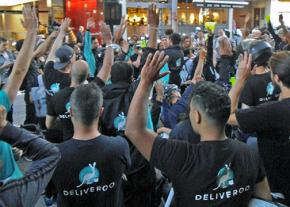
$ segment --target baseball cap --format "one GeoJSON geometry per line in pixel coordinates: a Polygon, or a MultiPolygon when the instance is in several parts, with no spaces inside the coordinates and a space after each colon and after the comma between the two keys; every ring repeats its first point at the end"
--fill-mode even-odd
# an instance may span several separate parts
{"type": "Polygon", "coordinates": [[[55,54],[56,58],[56,60],[54,64],[54,69],[60,70],[64,68],[70,63],[71,59],[72,58],[74,54],[74,50],[70,47],[68,45],[64,45],[57,49],[55,54]]]}

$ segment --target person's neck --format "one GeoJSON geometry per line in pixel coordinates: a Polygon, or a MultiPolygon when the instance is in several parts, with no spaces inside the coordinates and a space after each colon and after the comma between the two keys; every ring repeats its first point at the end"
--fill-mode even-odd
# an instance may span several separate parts
{"type": "Polygon", "coordinates": [[[268,68],[264,66],[258,66],[256,69],[256,74],[264,74],[268,72],[268,68]]]}
{"type": "Polygon", "coordinates": [[[289,98],[290,98],[290,88],[288,88],[284,86],[281,87],[281,92],[279,98],[279,100],[283,100],[289,98]]]}
{"type": "Polygon", "coordinates": [[[80,124],[74,124],[74,132],[73,139],[80,140],[90,140],[94,139],[99,136],[101,135],[101,134],[98,129],[98,125],[97,124],[93,124],[93,125],[88,127],[80,124]]]}
{"type": "Polygon", "coordinates": [[[224,129],[221,133],[220,131],[208,130],[208,128],[205,128],[207,129],[201,131],[200,133],[201,141],[222,141],[227,139],[226,134],[225,136],[225,132],[224,129]]]}
{"type": "Polygon", "coordinates": [[[78,83],[74,81],[72,81],[70,85],[70,87],[74,87],[73,88],[77,87],[81,85],[81,83],[78,83]]]}

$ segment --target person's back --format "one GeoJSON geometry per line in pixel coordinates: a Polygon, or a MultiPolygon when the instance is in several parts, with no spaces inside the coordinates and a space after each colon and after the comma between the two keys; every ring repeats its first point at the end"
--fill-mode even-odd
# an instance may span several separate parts
{"type": "Polygon", "coordinates": [[[98,121],[102,108],[103,103],[101,90],[94,84],[80,85],[73,92],[70,99],[71,107],[69,109],[74,127],[74,134],[73,138],[59,145],[62,156],[62,158],[55,172],[52,180],[58,192],[57,202],[59,206],[117,206],[122,206],[122,201],[123,197],[121,187],[121,183],[122,175],[130,164],[129,147],[125,139],[118,137],[108,137],[101,135],[98,129],[98,121]]]}
{"type": "Polygon", "coordinates": [[[49,61],[46,63],[44,72],[43,79],[47,94],[47,100],[49,101],[52,96],[60,90],[70,85],[70,72],[73,61],[74,63],[75,55],[73,49],[66,45],[59,48],[58,49],[55,54],[57,58],[57,61],[49,61]]]}
{"type": "Polygon", "coordinates": [[[123,132],[125,128],[125,120],[129,106],[139,81],[132,82],[133,78],[133,67],[125,62],[116,62],[112,67],[111,78],[112,84],[106,85],[102,89],[104,96],[104,109],[103,113],[101,117],[101,124],[102,132],[106,135],[115,136],[123,132]]]}
{"type": "Polygon", "coordinates": [[[128,165],[129,155],[128,145],[125,139],[121,137],[109,137],[101,135],[93,139],[83,140],[71,139],[59,145],[62,157],[54,174],[53,181],[58,191],[58,204],[61,206],[74,206],[78,207],[83,206],[122,206],[122,199],[121,178],[123,173],[128,165]]]}
{"type": "MultiPolygon", "coordinates": [[[[175,141],[170,141],[166,143],[168,149],[176,154],[169,157],[167,163],[161,162],[161,158],[164,158],[166,152],[164,152],[165,148],[158,148],[159,152],[153,147],[154,152],[151,156],[151,163],[158,168],[171,179],[175,194],[176,204],[183,207],[192,206],[243,206],[247,206],[252,196],[254,186],[265,178],[265,174],[257,153],[245,144],[229,139],[222,141],[203,141],[196,145],[185,142],[179,143],[175,141]],[[156,157],[161,157],[160,159],[156,157]]],[[[160,146],[166,142],[159,137],[155,144],[160,146]]]]}
{"type": "MultiPolygon", "coordinates": [[[[285,194],[285,204],[290,205],[290,182],[289,178],[290,170],[290,142],[289,138],[290,132],[290,77],[289,69],[290,61],[290,52],[279,52],[272,55],[270,62],[271,75],[273,82],[281,91],[279,101],[274,101],[262,104],[242,110],[237,110],[237,105],[239,98],[240,92],[249,76],[249,66],[245,69],[242,63],[242,67],[238,70],[242,73],[238,75],[244,77],[236,80],[237,82],[230,92],[231,96],[232,108],[231,107],[232,114],[229,119],[228,123],[239,127],[244,133],[257,133],[259,152],[263,161],[271,189],[272,192],[285,194]]],[[[248,59],[244,58],[244,62],[248,59]]]]}
{"type": "Polygon", "coordinates": [[[179,73],[182,68],[184,59],[184,56],[182,48],[180,46],[181,38],[179,34],[175,33],[174,33],[169,37],[170,41],[170,45],[169,47],[165,49],[165,54],[169,56],[168,65],[169,68],[171,72],[170,77],[169,83],[171,84],[172,83],[180,86],[181,80],[179,76],[179,73]]]}

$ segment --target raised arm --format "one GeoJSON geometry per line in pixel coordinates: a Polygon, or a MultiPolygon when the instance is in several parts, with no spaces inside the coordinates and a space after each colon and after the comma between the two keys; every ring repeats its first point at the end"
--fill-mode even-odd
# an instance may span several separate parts
{"type": "Polygon", "coordinates": [[[199,58],[197,66],[195,70],[194,76],[193,79],[194,80],[197,78],[202,77],[203,72],[204,64],[206,57],[206,52],[202,47],[199,52],[199,58]]]}
{"type": "Polygon", "coordinates": [[[34,9],[31,9],[30,6],[25,6],[23,10],[23,20],[21,20],[21,22],[24,28],[25,28],[27,32],[26,37],[23,43],[23,45],[18,55],[15,63],[13,67],[12,72],[9,77],[8,83],[4,89],[8,95],[11,103],[13,102],[21,85],[26,74],[29,68],[33,55],[34,46],[36,39],[38,28],[38,20],[34,9]]]}
{"type": "Polygon", "coordinates": [[[92,18],[88,18],[87,23],[85,35],[84,42],[84,56],[89,65],[89,73],[90,77],[94,77],[95,75],[96,67],[96,63],[94,55],[92,51],[92,40],[90,30],[95,26],[95,22],[93,18],[91,17],[92,18]]]}
{"type": "Polygon", "coordinates": [[[123,35],[126,30],[127,26],[126,17],[124,16],[122,16],[121,20],[120,25],[114,35],[114,43],[119,44],[120,46],[121,40],[123,35]]]}
{"type": "Polygon", "coordinates": [[[109,26],[104,23],[101,26],[101,30],[103,41],[106,45],[107,48],[106,49],[103,63],[102,67],[97,76],[102,80],[105,82],[108,80],[109,80],[110,75],[112,66],[114,62],[114,53],[113,49],[110,45],[112,44],[112,36],[111,31],[109,26]]]}
{"type": "Polygon", "coordinates": [[[33,53],[33,58],[41,57],[43,55],[48,51],[49,51],[51,45],[54,39],[57,37],[58,33],[59,32],[55,31],[51,33],[47,38],[44,43],[41,44],[33,53]]]}
{"type": "Polygon", "coordinates": [[[148,10],[148,24],[149,36],[148,47],[151,48],[157,49],[157,35],[159,23],[159,10],[156,5],[157,4],[150,4],[148,10]]]}
{"type": "Polygon", "coordinates": [[[283,16],[282,14],[280,15],[279,16],[279,21],[281,25],[281,27],[286,35],[288,34],[288,30],[285,25],[284,23],[283,16]]]}
{"type": "Polygon", "coordinates": [[[127,119],[126,128],[125,134],[147,160],[149,160],[151,155],[152,147],[157,134],[153,132],[146,129],[147,115],[148,101],[151,90],[153,86],[153,82],[164,76],[168,74],[168,72],[159,75],[161,69],[167,61],[169,57],[164,57],[164,52],[159,52],[157,51],[154,56],[151,54],[148,56],[145,64],[141,72],[141,80],[139,85],[136,91],[130,106],[127,119]]]}
{"type": "Polygon", "coordinates": [[[231,89],[229,93],[229,96],[231,100],[231,113],[230,117],[228,121],[228,124],[237,126],[238,124],[235,113],[237,110],[239,101],[239,97],[244,87],[247,80],[250,76],[251,74],[251,70],[252,56],[247,54],[247,52],[245,52],[243,56],[238,69],[236,82],[234,86],[231,89]]]}
{"type": "Polygon", "coordinates": [[[61,47],[66,33],[67,32],[71,21],[70,18],[65,18],[62,23],[60,27],[58,35],[54,42],[54,43],[47,58],[46,62],[50,61],[54,61],[55,59],[55,53],[58,48],[61,47]]]}
{"type": "Polygon", "coordinates": [[[247,25],[249,21],[251,16],[250,15],[252,14],[248,13],[247,14],[244,21],[243,32],[242,30],[243,37],[245,40],[248,36],[247,27],[247,25]]]}

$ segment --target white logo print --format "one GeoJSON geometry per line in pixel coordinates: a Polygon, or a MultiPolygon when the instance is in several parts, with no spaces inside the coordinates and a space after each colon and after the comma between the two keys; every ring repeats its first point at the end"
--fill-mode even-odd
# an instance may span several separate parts
{"type": "Polygon", "coordinates": [[[221,188],[224,189],[232,185],[234,185],[234,174],[232,170],[231,171],[230,166],[231,164],[228,165],[226,164],[224,165],[226,166],[219,170],[217,177],[217,184],[218,186],[214,189],[212,190],[217,190],[221,188]]]}
{"type": "Polygon", "coordinates": [[[116,130],[117,128],[117,131],[125,131],[126,127],[126,117],[122,111],[114,120],[114,126],[116,130]]]}
{"type": "Polygon", "coordinates": [[[94,162],[93,165],[91,163],[90,165],[82,169],[79,175],[79,179],[81,183],[77,188],[82,187],[84,185],[91,185],[89,184],[97,183],[99,181],[99,177],[100,175],[99,170],[94,166],[96,166],[96,162],[94,162]]]}

